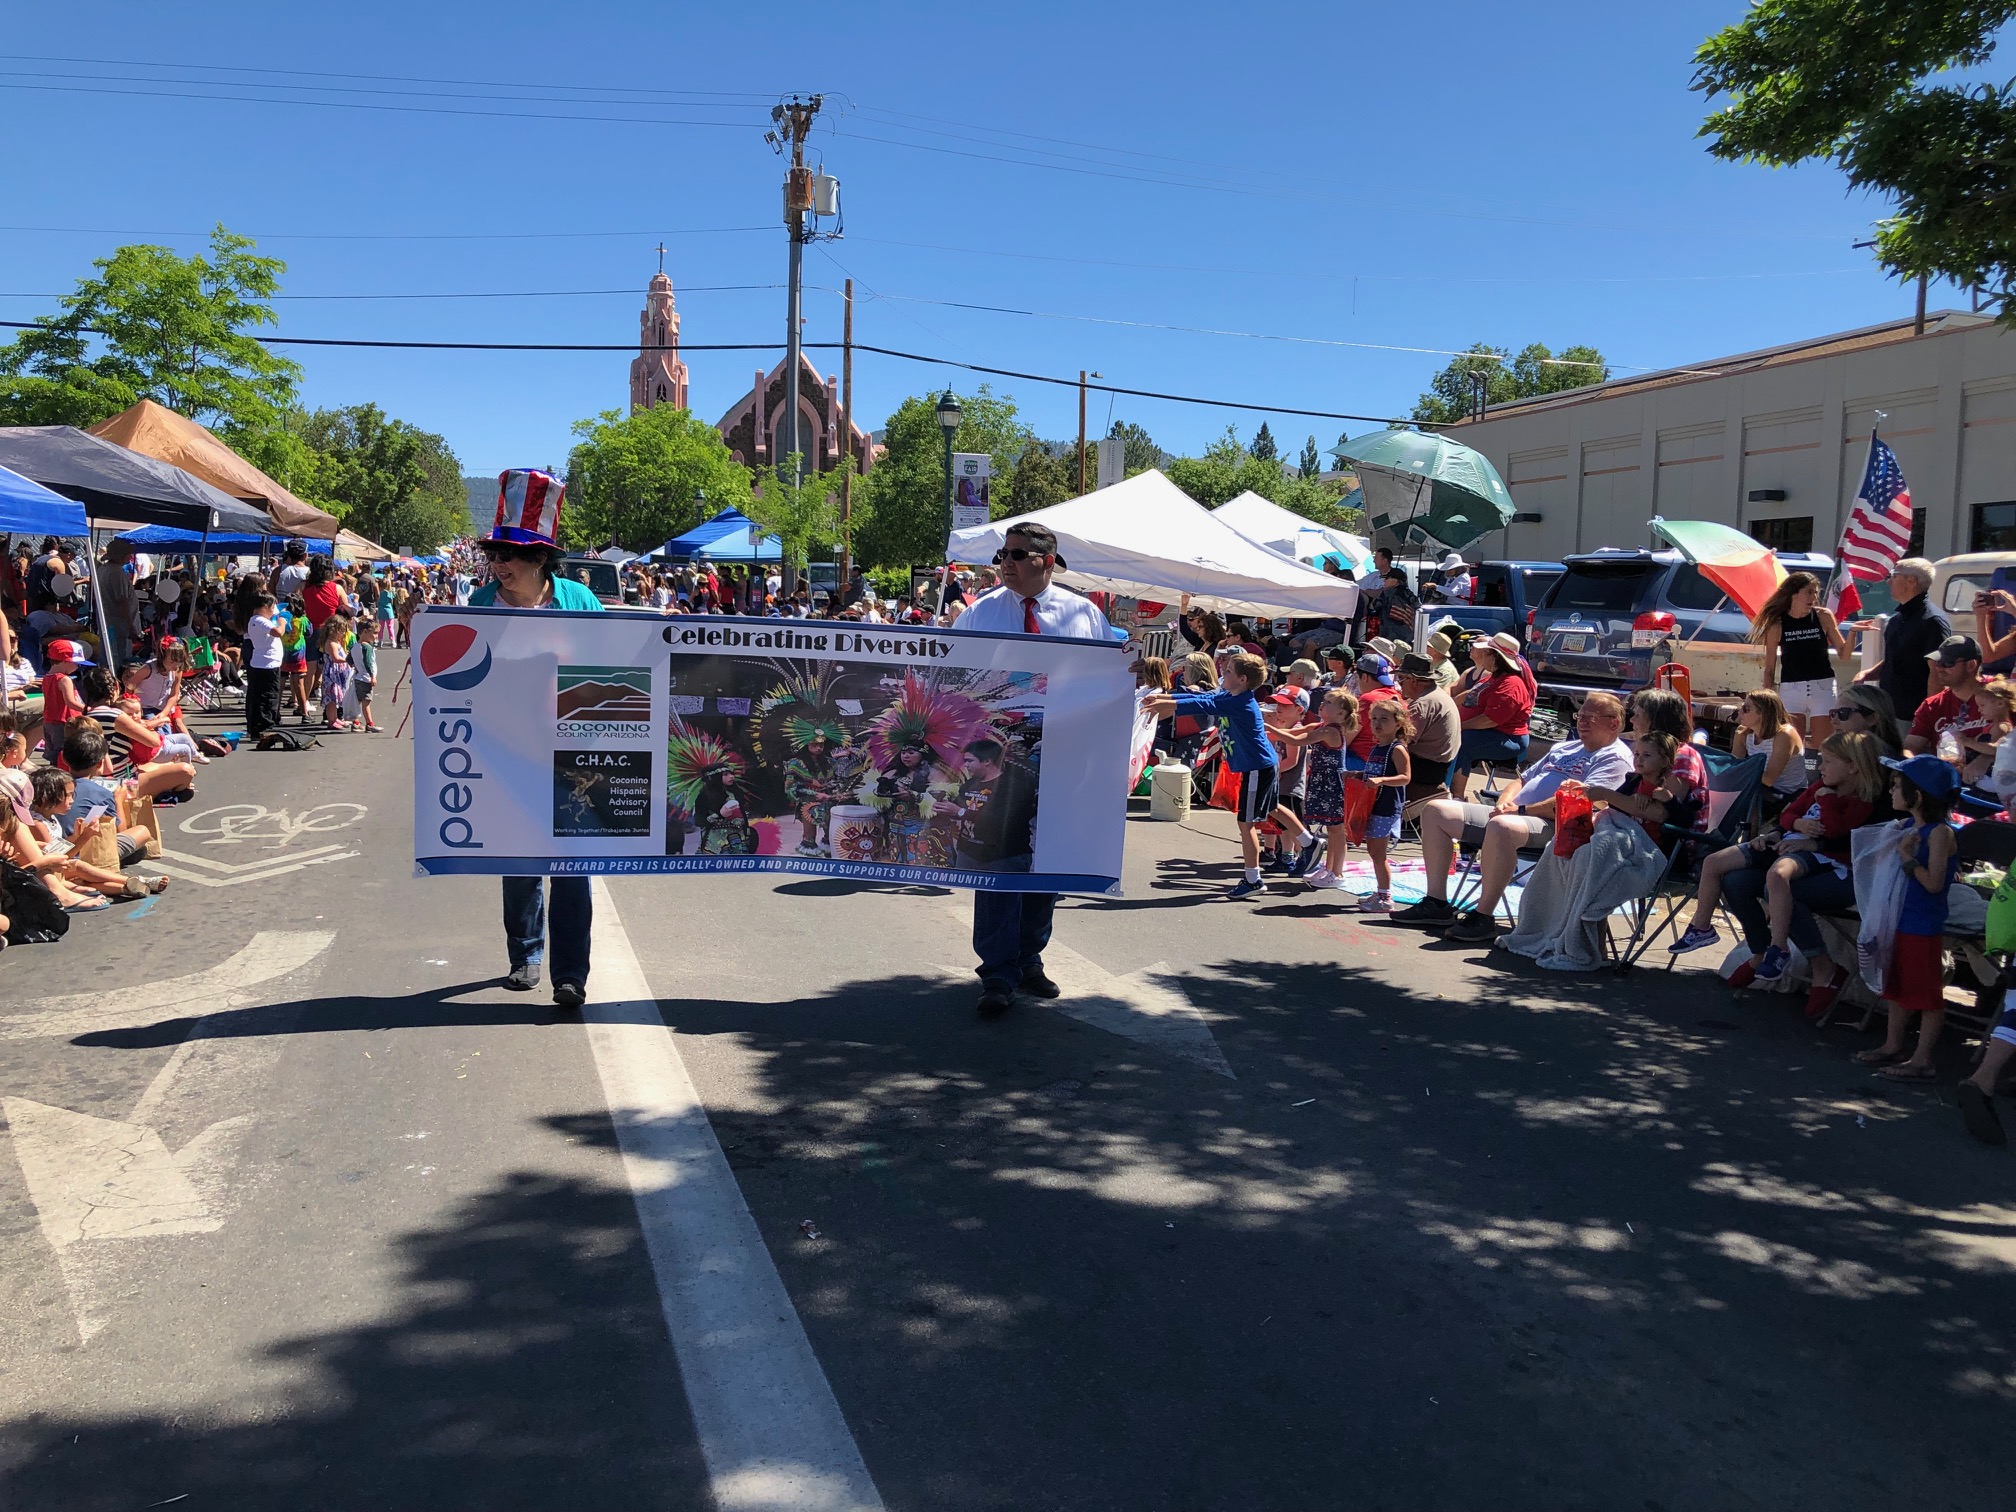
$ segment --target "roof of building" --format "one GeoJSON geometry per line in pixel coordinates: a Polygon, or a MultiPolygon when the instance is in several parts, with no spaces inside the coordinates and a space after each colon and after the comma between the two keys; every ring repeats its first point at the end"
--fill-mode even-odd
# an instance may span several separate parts
{"type": "MultiPolygon", "coordinates": [[[[1994,315],[1951,309],[1927,312],[1922,336],[1914,334],[1915,316],[1685,366],[1625,377],[1544,395],[1491,405],[1482,418],[1486,421],[1558,407],[1717,378],[1899,342],[1925,338],[1994,323],[1994,315]]],[[[1477,423],[1467,417],[1444,426],[1425,426],[1432,430],[1477,423]]]]}

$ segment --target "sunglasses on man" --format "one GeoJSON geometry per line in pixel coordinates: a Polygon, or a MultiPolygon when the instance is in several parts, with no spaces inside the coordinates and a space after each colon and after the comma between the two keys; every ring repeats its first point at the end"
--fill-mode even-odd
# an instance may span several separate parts
{"type": "Polygon", "coordinates": [[[1019,563],[1032,558],[1047,559],[1051,553],[1023,548],[1004,548],[993,555],[992,564],[998,566],[1005,560],[1011,560],[1019,563]]]}

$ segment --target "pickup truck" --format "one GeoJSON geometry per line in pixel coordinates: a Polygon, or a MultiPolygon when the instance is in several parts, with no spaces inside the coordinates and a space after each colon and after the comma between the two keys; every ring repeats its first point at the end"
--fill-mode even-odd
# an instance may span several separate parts
{"type": "Polygon", "coordinates": [[[1535,609],[1564,569],[1559,561],[1486,561],[1472,569],[1477,585],[1472,603],[1438,602],[1431,597],[1423,601],[1422,614],[1430,630],[1451,620],[1472,636],[1487,636],[1504,631],[1522,637],[1535,609]]]}

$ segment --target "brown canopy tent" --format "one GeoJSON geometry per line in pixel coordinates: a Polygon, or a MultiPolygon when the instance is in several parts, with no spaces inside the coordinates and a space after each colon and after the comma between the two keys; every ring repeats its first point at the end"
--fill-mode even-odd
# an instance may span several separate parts
{"type": "Polygon", "coordinates": [[[393,552],[348,529],[343,529],[335,539],[335,554],[343,560],[376,562],[393,560],[393,552]]]}
{"type": "Polygon", "coordinates": [[[264,509],[273,522],[274,533],[334,540],[341,529],[337,518],[305,502],[230,449],[205,427],[152,401],[144,399],[119,414],[88,428],[89,434],[179,468],[232,496],[264,509]]]}

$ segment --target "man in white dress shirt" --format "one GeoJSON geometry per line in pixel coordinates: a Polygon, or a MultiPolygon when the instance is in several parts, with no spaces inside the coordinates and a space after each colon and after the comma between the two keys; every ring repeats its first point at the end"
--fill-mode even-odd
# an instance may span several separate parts
{"type": "MultiPolygon", "coordinates": [[[[963,630],[1109,640],[1114,633],[1101,611],[1087,599],[1051,583],[1054,569],[1064,566],[1054,534],[1044,526],[1027,524],[1011,528],[994,560],[1002,586],[977,598],[955,622],[963,630]]],[[[1044,998],[1057,998],[1059,989],[1043,970],[1042,953],[1050,938],[1056,894],[982,890],[974,893],[974,944],[983,991],[978,1006],[982,1016],[995,1017],[1011,1008],[1016,989],[1044,998]]],[[[1033,856],[999,862],[999,870],[1029,870],[1033,856]]]]}

